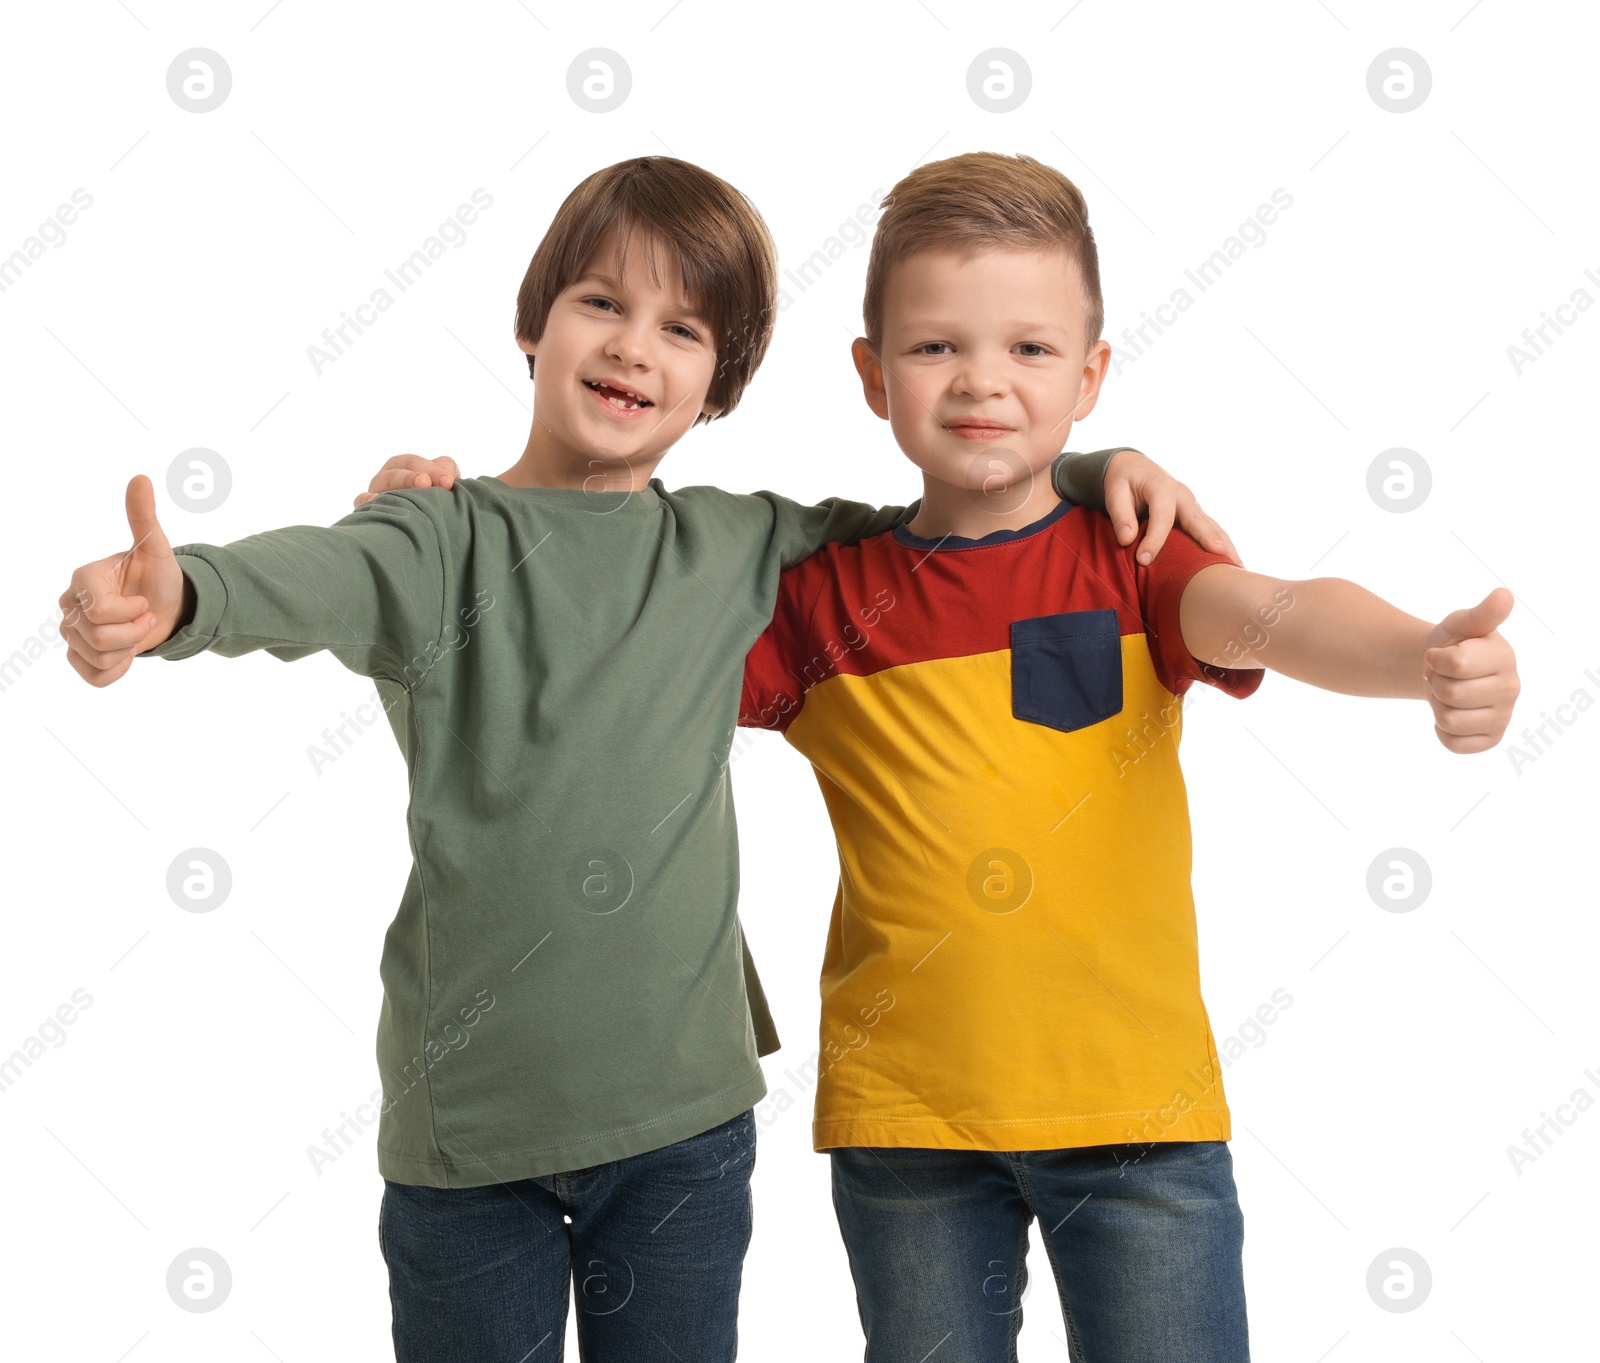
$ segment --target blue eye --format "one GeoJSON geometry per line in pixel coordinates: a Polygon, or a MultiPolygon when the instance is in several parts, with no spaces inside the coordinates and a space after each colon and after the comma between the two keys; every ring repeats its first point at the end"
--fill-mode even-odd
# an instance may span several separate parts
{"type": "Polygon", "coordinates": [[[928,342],[917,347],[917,353],[928,354],[938,353],[941,349],[953,353],[953,347],[944,342],[928,342]]]}

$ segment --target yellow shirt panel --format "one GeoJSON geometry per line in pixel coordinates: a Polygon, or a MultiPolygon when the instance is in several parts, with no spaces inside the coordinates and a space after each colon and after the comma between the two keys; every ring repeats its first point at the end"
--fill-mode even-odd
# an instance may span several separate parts
{"type": "Polygon", "coordinates": [[[1144,634],[1122,636],[1123,711],[1070,733],[1012,716],[1010,649],[829,677],[811,690],[787,737],[814,763],[838,839],[841,874],[823,971],[815,1148],[849,1145],[1032,1149],[1160,1140],[1229,1139],[1229,1120],[1214,1043],[1200,993],[1186,793],[1177,756],[1182,704],[1156,680],[1144,634]]]}

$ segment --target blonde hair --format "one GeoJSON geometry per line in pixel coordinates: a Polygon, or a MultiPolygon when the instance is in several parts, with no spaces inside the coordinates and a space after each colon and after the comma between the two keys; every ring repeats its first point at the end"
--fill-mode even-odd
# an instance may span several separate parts
{"type": "Polygon", "coordinates": [[[1083,195],[1063,173],[1029,156],[979,152],[957,156],[919,166],[895,185],[884,201],[869,257],[863,311],[867,340],[876,349],[882,340],[883,302],[890,267],[914,253],[932,249],[976,250],[987,248],[1062,247],[1077,266],[1086,301],[1085,347],[1099,340],[1104,323],[1097,250],[1083,195]]]}

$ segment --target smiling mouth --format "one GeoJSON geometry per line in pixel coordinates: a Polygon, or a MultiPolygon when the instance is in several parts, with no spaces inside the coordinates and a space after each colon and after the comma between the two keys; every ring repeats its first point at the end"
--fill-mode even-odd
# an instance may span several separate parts
{"type": "Polygon", "coordinates": [[[619,388],[603,382],[585,380],[585,386],[619,410],[629,411],[652,407],[653,403],[641,395],[630,390],[619,388]]]}

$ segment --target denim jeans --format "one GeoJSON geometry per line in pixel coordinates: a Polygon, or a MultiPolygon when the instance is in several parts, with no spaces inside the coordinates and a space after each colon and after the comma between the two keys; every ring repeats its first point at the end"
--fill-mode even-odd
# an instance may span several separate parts
{"type": "Polygon", "coordinates": [[[562,1357],[570,1280],[576,1285],[578,1350],[585,1363],[671,1363],[672,1359],[717,1363],[735,1358],[737,1306],[742,1266],[753,1226],[749,1184],[755,1157],[754,1113],[749,1110],[714,1128],[654,1151],[584,1169],[480,1187],[450,1189],[399,1184],[386,1179],[379,1220],[379,1245],[389,1270],[396,1363],[552,1363],[562,1357]]]}
{"type": "Polygon", "coordinates": [[[1071,1363],[1249,1363],[1241,1258],[1243,1230],[1227,1143],[1210,1140],[1017,1152],[851,1147],[831,1150],[834,1202],[857,1290],[868,1363],[995,1363],[1015,1363],[1027,1277],[1028,1225],[1036,1216],[1057,1286],[1071,1363]]]}

